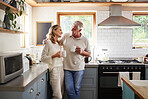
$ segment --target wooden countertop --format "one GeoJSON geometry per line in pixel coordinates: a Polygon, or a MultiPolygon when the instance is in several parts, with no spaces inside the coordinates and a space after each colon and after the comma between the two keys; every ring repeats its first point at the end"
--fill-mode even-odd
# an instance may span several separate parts
{"type": "Polygon", "coordinates": [[[46,73],[48,68],[47,64],[41,63],[40,64],[36,64],[32,65],[30,69],[27,71],[23,73],[23,74],[16,78],[12,80],[5,84],[1,84],[0,87],[0,91],[24,91],[28,88],[41,77],[46,73]]]}
{"type": "Polygon", "coordinates": [[[128,85],[130,89],[131,88],[135,93],[136,94],[141,98],[139,99],[148,99],[148,80],[129,80],[123,77],[124,78],[120,78],[127,84],[127,87],[128,85]]]}

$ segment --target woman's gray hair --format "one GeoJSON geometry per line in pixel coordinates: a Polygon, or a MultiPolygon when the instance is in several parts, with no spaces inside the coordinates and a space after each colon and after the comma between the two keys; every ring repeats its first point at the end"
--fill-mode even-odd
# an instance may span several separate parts
{"type": "Polygon", "coordinates": [[[72,24],[74,25],[78,25],[78,30],[82,29],[83,27],[83,23],[80,21],[76,21],[72,24]]]}

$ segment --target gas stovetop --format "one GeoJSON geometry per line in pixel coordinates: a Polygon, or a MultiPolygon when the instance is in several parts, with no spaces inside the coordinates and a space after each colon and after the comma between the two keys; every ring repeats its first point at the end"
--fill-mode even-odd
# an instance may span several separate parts
{"type": "Polygon", "coordinates": [[[144,64],[136,60],[112,60],[104,61],[98,60],[98,64],[124,64],[122,65],[127,64],[132,64],[130,65],[135,64],[144,64]]]}

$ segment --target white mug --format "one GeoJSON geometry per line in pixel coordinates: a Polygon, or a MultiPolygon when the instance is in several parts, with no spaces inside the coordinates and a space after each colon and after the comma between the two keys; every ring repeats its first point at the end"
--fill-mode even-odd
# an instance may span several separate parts
{"type": "Polygon", "coordinates": [[[138,61],[140,62],[144,62],[144,57],[138,57],[138,61]]]}
{"type": "Polygon", "coordinates": [[[71,48],[71,52],[75,52],[76,50],[76,46],[72,46],[71,48]]]}
{"type": "Polygon", "coordinates": [[[62,52],[62,56],[65,57],[66,57],[66,50],[63,50],[62,52]]]}

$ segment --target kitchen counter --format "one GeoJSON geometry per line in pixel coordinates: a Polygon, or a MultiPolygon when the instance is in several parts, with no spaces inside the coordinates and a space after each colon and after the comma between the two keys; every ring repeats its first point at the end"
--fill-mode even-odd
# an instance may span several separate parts
{"type": "Polygon", "coordinates": [[[148,64],[145,64],[145,67],[148,68],[148,64]]]}
{"type": "Polygon", "coordinates": [[[88,68],[98,68],[100,66],[96,63],[85,63],[85,67],[88,68]]]}
{"type": "MultiPolygon", "coordinates": [[[[39,63],[41,64],[36,64],[32,65],[30,69],[29,70],[25,72],[21,75],[14,79],[4,84],[0,84],[0,91],[19,91],[23,92],[24,91],[28,88],[41,77],[46,73],[48,69],[48,65],[43,63],[39,63]]],[[[98,64],[96,63],[86,63],[86,68],[97,68],[98,66],[98,64]]]]}
{"type": "Polygon", "coordinates": [[[132,89],[134,93],[138,95],[140,99],[148,99],[148,80],[129,80],[125,78],[122,78],[122,79],[127,86],[131,89],[132,89]]]}
{"type": "Polygon", "coordinates": [[[0,91],[21,91],[21,92],[26,90],[28,88],[41,77],[46,73],[48,68],[47,64],[41,63],[40,64],[36,64],[32,65],[30,69],[27,71],[23,73],[23,74],[16,78],[12,80],[5,84],[1,84],[0,87],[0,91]]]}

